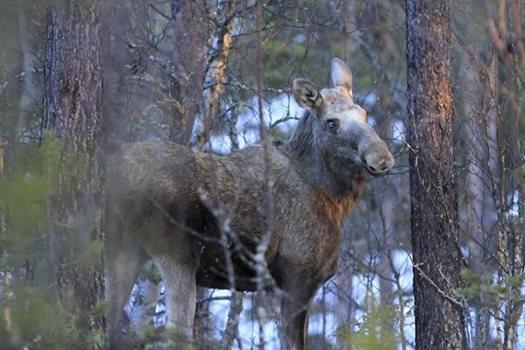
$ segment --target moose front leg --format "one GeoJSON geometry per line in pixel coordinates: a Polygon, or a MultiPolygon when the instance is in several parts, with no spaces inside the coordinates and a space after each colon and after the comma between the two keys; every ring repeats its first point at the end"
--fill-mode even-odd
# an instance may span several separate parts
{"type": "MultiPolygon", "coordinates": [[[[294,349],[299,350],[305,348],[307,334],[306,334],[308,326],[308,311],[307,309],[309,300],[304,300],[303,302],[296,300],[283,300],[282,307],[284,332],[285,334],[286,349],[294,349]]],[[[287,299],[292,297],[284,296],[287,299]]]]}
{"type": "Polygon", "coordinates": [[[308,329],[308,308],[311,300],[317,288],[317,283],[311,282],[308,278],[301,275],[294,275],[288,274],[282,287],[284,293],[282,303],[282,314],[285,337],[285,348],[288,349],[300,350],[305,349],[308,329]]]}

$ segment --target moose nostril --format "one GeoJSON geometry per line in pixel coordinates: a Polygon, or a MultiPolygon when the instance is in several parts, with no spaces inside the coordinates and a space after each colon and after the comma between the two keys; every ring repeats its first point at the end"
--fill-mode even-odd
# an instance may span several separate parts
{"type": "Polygon", "coordinates": [[[381,166],[381,171],[383,171],[383,172],[388,170],[389,168],[390,167],[386,164],[383,164],[382,168],[381,166]]]}
{"type": "Polygon", "coordinates": [[[377,172],[377,169],[376,168],[372,166],[368,166],[369,170],[373,172],[377,172]]]}
{"type": "Polygon", "coordinates": [[[381,171],[385,172],[385,171],[389,170],[392,166],[392,163],[391,165],[388,159],[383,159],[381,163],[381,168],[380,166],[381,171]]]}

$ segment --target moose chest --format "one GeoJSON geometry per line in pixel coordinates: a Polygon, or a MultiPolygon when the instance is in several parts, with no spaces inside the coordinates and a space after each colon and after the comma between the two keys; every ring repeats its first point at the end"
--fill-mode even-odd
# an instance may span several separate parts
{"type": "Polygon", "coordinates": [[[315,276],[321,282],[330,277],[335,271],[339,254],[342,234],[342,225],[350,210],[355,202],[353,198],[349,198],[341,202],[332,201],[323,190],[315,190],[302,197],[302,201],[291,208],[297,211],[296,215],[300,215],[301,220],[286,226],[283,233],[276,259],[287,262],[280,268],[292,268],[298,271],[302,271],[307,275],[315,276]]]}
{"type": "Polygon", "coordinates": [[[199,248],[201,252],[201,264],[196,277],[200,285],[217,288],[229,288],[230,280],[228,271],[234,271],[236,288],[240,290],[252,290],[257,289],[253,255],[270,225],[271,237],[266,248],[265,259],[272,275],[279,277],[283,269],[299,270],[324,280],[333,273],[339,253],[342,224],[358,197],[358,193],[336,199],[320,187],[313,187],[295,170],[289,159],[280,153],[273,153],[273,185],[270,199],[265,194],[264,168],[258,167],[255,163],[259,154],[254,151],[253,156],[244,160],[244,169],[223,159],[218,160],[214,188],[210,187],[210,200],[223,210],[219,214],[205,210],[205,220],[204,235],[216,241],[199,241],[199,248]],[[235,184],[228,180],[232,177],[238,179],[235,184]],[[227,226],[220,218],[227,219],[227,226]],[[273,201],[269,207],[267,200],[273,201]],[[219,194],[214,199],[213,193],[219,194]],[[271,210],[269,218],[267,210],[271,210]]]}

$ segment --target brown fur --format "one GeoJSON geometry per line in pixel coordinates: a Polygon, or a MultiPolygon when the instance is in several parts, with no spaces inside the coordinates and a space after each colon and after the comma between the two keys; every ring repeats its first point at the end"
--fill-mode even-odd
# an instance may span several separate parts
{"type": "Polygon", "coordinates": [[[342,224],[345,219],[359,197],[362,193],[364,181],[359,183],[355,193],[350,194],[340,199],[337,199],[332,196],[325,190],[321,188],[317,188],[313,190],[313,195],[316,199],[319,205],[317,210],[320,215],[325,215],[332,220],[336,224],[338,229],[341,229],[342,224]]]}

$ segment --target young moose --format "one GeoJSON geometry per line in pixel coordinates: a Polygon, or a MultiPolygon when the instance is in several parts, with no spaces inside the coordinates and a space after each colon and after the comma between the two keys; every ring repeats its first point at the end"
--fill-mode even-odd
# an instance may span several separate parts
{"type": "Polygon", "coordinates": [[[368,124],[365,110],[353,102],[351,72],[342,60],[334,59],[331,66],[332,88],[319,90],[309,81],[297,78],[293,83],[293,93],[298,103],[307,110],[290,140],[282,145],[272,145],[269,149],[272,188],[271,195],[267,195],[265,152],[263,146],[252,146],[228,156],[217,156],[193,151],[174,143],[132,143],[110,156],[107,189],[107,274],[108,325],[114,346],[118,340],[123,309],[138,273],[145,261],[151,258],[159,267],[166,287],[167,327],[173,327],[191,339],[196,300],[196,285],[214,288],[234,288],[240,291],[257,290],[259,278],[254,257],[258,243],[267,231],[267,208],[272,208],[270,240],[265,253],[265,262],[274,281],[283,292],[282,312],[286,349],[304,349],[307,329],[307,308],[317,288],[335,273],[341,240],[341,226],[362,192],[368,175],[382,175],[392,168],[394,160],[386,145],[368,124]],[[271,206],[267,206],[267,198],[271,198],[271,206]]]}

